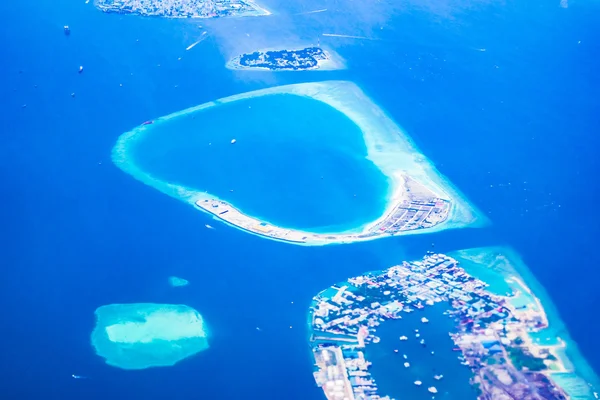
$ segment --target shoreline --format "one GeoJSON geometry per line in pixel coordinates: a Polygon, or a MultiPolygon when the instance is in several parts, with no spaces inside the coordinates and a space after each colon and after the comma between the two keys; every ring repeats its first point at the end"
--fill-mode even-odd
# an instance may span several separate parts
{"type": "MultiPolygon", "coordinates": [[[[138,10],[133,8],[129,9],[124,6],[133,7],[125,2],[122,6],[124,8],[114,7],[112,3],[107,5],[105,0],[94,0],[93,3],[94,7],[102,12],[109,14],[132,15],[143,17],[157,18],[174,19],[203,19],[226,18],[233,18],[256,17],[272,15],[272,12],[251,0],[241,0],[240,3],[250,6],[252,10],[242,12],[232,15],[206,15],[192,14],[194,15],[178,14],[174,15],[166,14],[163,9],[161,13],[154,9],[143,9],[138,10]]],[[[156,0],[156,3],[161,3],[160,0],[156,0]]]]}
{"type": "MultiPolygon", "coordinates": [[[[592,388],[600,388],[600,380],[579,350],[577,345],[570,336],[567,328],[563,322],[550,297],[517,253],[509,247],[493,246],[492,247],[476,248],[456,251],[447,253],[461,263],[465,260],[475,264],[479,267],[491,270],[506,282],[513,291],[523,290],[533,300],[535,307],[539,308],[539,313],[545,326],[537,331],[528,332],[525,339],[535,351],[547,349],[556,357],[555,363],[559,364],[558,370],[548,371],[547,375],[563,388],[571,399],[592,399],[592,388]],[[553,340],[552,344],[544,344],[543,340],[548,341],[553,340]],[[582,388],[586,388],[585,393],[581,392],[582,388]]],[[[510,300],[505,294],[496,293],[500,296],[510,300]]],[[[470,269],[469,274],[476,276],[470,269]]]]}
{"type": "Polygon", "coordinates": [[[119,137],[112,153],[113,162],[120,168],[138,180],[166,194],[183,201],[239,229],[274,240],[297,244],[310,245],[335,244],[372,240],[384,237],[433,232],[458,227],[476,227],[488,223],[487,218],[464,198],[416,147],[408,136],[376,105],[355,84],[344,81],[325,81],[281,86],[234,95],[186,109],[155,119],[149,124],[139,126],[119,137]],[[244,214],[242,210],[214,195],[192,188],[163,181],[142,170],[128,158],[128,149],[156,124],[160,124],[175,118],[243,99],[279,94],[300,96],[325,103],[345,115],[361,129],[367,152],[367,158],[389,179],[390,187],[386,197],[387,203],[381,217],[352,229],[340,232],[322,233],[310,232],[277,226],[266,221],[244,214]]]}

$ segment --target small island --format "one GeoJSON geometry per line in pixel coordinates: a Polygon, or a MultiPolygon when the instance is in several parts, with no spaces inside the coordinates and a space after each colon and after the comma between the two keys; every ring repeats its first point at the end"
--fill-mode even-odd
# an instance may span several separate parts
{"type": "MultiPolygon", "coordinates": [[[[477,399],[528,399],[565,400],[571,398],[591,398],[597,378],[578,352],[550,304],[546,304],[549,313],[513,266],[514,262],[506,257],[511,249],[494,248],[490,249],[473,249],[456,253],[468,264],[464,269],[456,259],[443,254],[428,253],[423,259],[400,264],[385,270],[371,272],[331,286],[314,297],[308,320],[311,346],[315,362],[314,378],[329,399],[392,398],[381,393],[371,371],[370,346],[380,342],[377,332],[379,326],[393,320],[400,324],[401,334],[390,357],[401,357],[401,352],[410,353],[410,346],[428,346],[433,361],[441,353],[456,352],[456,365],[435,363],[435,376],[423,375],[424,367],[411,372],[411,364],[404,353],[404,368],[418,378],[410,387],[420,387],[426,378],[437,386],[424,385],[416,390],[428,390],[432,393],[454,389],[452,378],[440,379],[463,368],[470,372],[470,384],[477,399]],[[425,342],[429,337],[418,329],[429,323],[432,316],[450,318],[449,333],[451,340],[447,345],[425,342]],[[420,325],[408,316],[411,312],[422,319],[420,325]],[[485,276],[492,284],[479,280],[472,272],[485,276]],[[494,292],[499,288],[508,292],[500,294],[494,292]],[[403,316],[412,323],[402,322],[403,316]],[[437,314],[427,311],[437,308],[437,314]]],[[[374,353],[385,351],[380,348],[374,353]]]]}
{"type": "Polygon", "coordinates": [[[141,303],[131,304],[113,304],[100,307],[96,310],[96,325],[91,335],[91,342],[97,354],[105,359],[107,364],[116,367],[129,370],[163,366],[171,366],[182,360],[208,348],[206,328],[201,315],[195,310],[184,305],[141,303]]]}
{"type": "Polygon", "coordinates": [[[325,70],[342,69],[344,68],[341,58],[331,51],[326,51],[319,47],[307,47],[307,48],[292,50],[268,50],[256,51],[252,53],[246,53],[236,57],[226,64],[229,69],[257,70],[290,71],[316,70],[317,69],[325,70]]]}
{"type": "Polygon", "coordinates": [[[270,15],[270,12],[249,0],[133,0],[95,0],[94,4],[101,10],[108,13],[133,14],[144,16],[156,16],[170,18],[208,18],[231,17],[270,15]]]}

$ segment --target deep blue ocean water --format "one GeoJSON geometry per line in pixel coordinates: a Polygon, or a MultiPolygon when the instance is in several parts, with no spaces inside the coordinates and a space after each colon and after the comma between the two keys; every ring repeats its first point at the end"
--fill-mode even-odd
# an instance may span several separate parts
{"type": "Polygon", "coordinates": [[[432,247],[442,252],[472,246],[507,244],[515,247],[554,300],[574,339],[595,369],[600,371],[600,357],[590,325],[590,312],[600,307],[594,249],[600,225],[593,206],[600,200],[597,179],[598,77],[597,4],[573,2],[564,10],[555,2],[470,3],[450,19],[408,6],[386,22],[381,41],[332,41],[348,63],[349,70],[323,73],[240,75],[223,68],[225,61],[213,36],[189,52],[183,50],[198,37],[198,28],[186,22],[131,18],[102,14],[80,0],[1,2],[3,56],[1,65],[0,166],[3,205],[0,209],[2,241],[0,299],[4,307],[0,342],[2,398],[104,399],[109,398],[208,398],[239,399],[246,395],[264,399],[320,399],[322,391],[314,386],[305,328],[306,311],[312,296],[329,285],[364,271],[382,269],[407,257],[416,257],[432,247]],[[342,246],[307,248],[272,242],[220,225],[213,232],[203,228],[209,217],[130,178],[110,163],[110,151],[118,135],[146,120],[221,97],[274,85],[324,79],[351,79],[410,133],[422,150],[455,185],[488,214],[494,225],[488,229],[455,231],[342,246]],[[107,303],[144,302],[184,303],[200,311],[211,328],[210,349],[171,368],[125,372],[106,366],[89,345],[94,309],[107,303]],[[169,275],[183,276],[192,284],[175,290],[166,284],[169,275]],[[63,36],[62,25],[71,25],[71,37],[63,36]],[[87,376],[86,380],[71,380],[71,373],[87,376]]]}

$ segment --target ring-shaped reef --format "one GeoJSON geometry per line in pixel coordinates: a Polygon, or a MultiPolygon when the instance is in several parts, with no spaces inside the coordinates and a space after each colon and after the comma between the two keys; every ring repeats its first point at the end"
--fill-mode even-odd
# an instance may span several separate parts
{"type": "Polygon", "coordinates": [[[486,224],[487,220],[434,166],[396,124],[353,83],[344,81],[325,81],[281,86],[234,95],[151,120],[120,136],[113,150],[113,161],[120,168],[142,182],[209,214],[215,218],[245,231],[275,240],[307,245],[363,241],[395,235],[430,232],[486,224]],[[243,176],[254,170],[252,177],[243,176]]]}

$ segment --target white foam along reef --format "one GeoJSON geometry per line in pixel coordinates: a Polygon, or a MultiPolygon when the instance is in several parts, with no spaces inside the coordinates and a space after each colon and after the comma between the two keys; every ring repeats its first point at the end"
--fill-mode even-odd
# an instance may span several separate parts
{"type": "Polygon", "coordinates": [[[274,226],[250,216],[214,195],[197,188],[186,187],[177,183],[164,181],[139,168],[129,156],[129,149],[157,125],[182,116],[205,111],[213,107],[241,100],[270,95],[287,94],[299,96],[323,102],[343,113],[361,129],[367,150],[367,158],[376,165],[389,180],[386,209],[381,218],[361,227],[364,231],[385,219],[404,196],[406,177],[411,178],[440,198],[450,201],[450,210],[448,216],[443,222],[428,228],[403,231],[395,234],[411,234],[433,232],[452,228],[477,227],[488,223],[487,218],[468,201],[435,167],[432,162],[423,155],[409,137],[388,117],[384,111],[371,101],[357,85],[346,81],[324,81],[280,86],[234,95],[186,109],[153,120],[151,124],[141,125],[119,137],[112,153],[113,162],[120,168],[138,180],[164,193],[212,214],[217,219],[251,233],[272,239],[306,245],[317,245],[367,240],[388,236],[385,232],[373,236],[359,237],[355,228],[346,232],[315,233],[274,226]],[[208,201],[224,203],[231,212],[229,221],[211,212],[210,207],[202,208],[201,204],[208,201]],[[271,233],[264,233],[264,225],[272,229],[271,233]]]}
{"type": "Polygon", "coordinates": [[[182,360],[208,348],[207,331],[201,315],[195,310],[185,305],[160,304],[148,303],[134,303],[130,304],[112,304],[99,307],[96,311],[96,324],[91,336],[91,343],[95,349],[97,354],[105,359],[106,363],[112,366],[124,369],[143,369],[153,367],[171,366],[182,360]]]}
{"type": "Polygon", "coordinates": [[[506,295],[503,289],[507,287],[513,292],[521,292],[520,296],[526,296],[530,307],[542,307],[548,320],[548,327],[539,332],[530,333],[532,341],[541,346],[550,346],[555,348],[556,352],[567,371],[560,371],[551,373],[552,378],[559,386],[565,390],[572,400],[594,399],[593,390],[600,388],[600,380],[579,350],[577,345],[571,338],[566,327],[550,297],[544,288],[538,281],[517,252],[509,247],[498,246],[494,247],[472,248],[447,254],[457,260],[467,273],[489,284],[489,291],[498,295],[506,295]]]}

